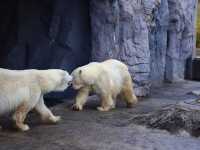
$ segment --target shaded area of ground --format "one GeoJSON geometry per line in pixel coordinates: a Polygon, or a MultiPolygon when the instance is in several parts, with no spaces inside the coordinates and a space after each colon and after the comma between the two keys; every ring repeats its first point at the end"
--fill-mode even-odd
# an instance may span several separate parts
{"type": "Polygon", "coordinates": [[[13,131],[7,129],[0,132],[0,150],[11,150],[15,149],[26,150],[89,150],[161,150],[199,150],[200,146],[200,139],[192,137],[185,132],[174,135],[164,130],[152,129],[137,125],[130,121],[135,115],[156,111],[165,106],[189,99],[196,99],[195,95],[188,94],[190,91],[200,89],[200,82],[188,82],[173,84],[167,84],[162,87],[152,88],[152,95],[148,98],[142,99],[136,107],[128,110],[123,103],[119,102],[117,109],[107,112],[99,112],[95,109],[99,102],[100,101],[96,101],[96,97],[91,97],[84,111],[80,112],[74,112],[69,109],[72,103],[71,101],[56,106],[52,108],[54,113],[62,116],[63,120],[57,125],[42,125],[38,120],[34,114],[28,119],[28,121],[31,126],[31,130],[25,133],[21,133],[13,131]],[[30,121],[30,119],[35,121],[30,121]]]}

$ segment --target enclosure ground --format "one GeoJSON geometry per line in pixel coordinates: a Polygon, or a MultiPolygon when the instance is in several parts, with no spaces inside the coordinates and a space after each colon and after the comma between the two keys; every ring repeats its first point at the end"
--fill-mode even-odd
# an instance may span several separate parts
{"type": "Polygon", "coordinates": [[[56,125],[44,125],[39,122],[38,118],[35,114],[31,114],[27,122],[31,125],[31,130],[25,133],[16,132],[8,128],[0,132],[0,150],[12,150],[16,149],[23,150],[123,150],[195,150],[199,150],[200,146],[200,139],[192,136],[188,133],[184,131],[174,134],[171,133],[165,130],[147,128],[142,125],[137,125],[132,121],[135,116],[156,112],[168,106],[181,102],[198,99],[197,96],[190,94],[191,91],[200,89],[200,82],[185,81],[185,82],[173,84],[166,84],[161,87],[152,88],[151,94],[149,98],[145,98],[140,100],[137,106],[131,109],[125,108],[125,104],[122,102],[118,103],[117,109],[107,112],[99,112],[95,109],[99,103],[96,99],[96,97],[91,97],[85,108],[82,112],[73,112],[70,108],[72,101],[68,101],[64,104],[60,104],[52,108],[54,113],[62,116],[62,121],[56,125]]]}

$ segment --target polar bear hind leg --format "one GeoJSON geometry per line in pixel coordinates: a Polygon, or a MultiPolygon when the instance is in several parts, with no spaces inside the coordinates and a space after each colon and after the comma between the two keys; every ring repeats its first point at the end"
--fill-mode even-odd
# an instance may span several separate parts
{"type": "Polygon", "coordinates": [[[109,94],[105,94],[107,95],[103,95],[99,96],[101,97],[101,106],[96,108],[99,110],[100,111],[109,111],[111,109],[115,108],[115,103],[111,95],[109,94]]]}
{"type": "Polygon", "coordinates": [[[27,102],[23,102],[22,104],[18,106],[13,116],[13,120],[14,120],[16,124],[15,124],[18,129],[22,131],[26,131],[30,129],[28,125],[26,124],[24,124],[24,120],[25,120],[28,113],[31,109],[28,105],[28,104],[27,102]]]}
{"type": "Polygon", "coordinates": [[[129,108],[134,107],[132,106],[138,102],[136,101],[138,101],[136,96],[135,95],[133,88],[132,80],[130,76],[129,76],[125,82],[123,86],[120,94],[123,99],[127,104],[128,109],[129,108]]]}

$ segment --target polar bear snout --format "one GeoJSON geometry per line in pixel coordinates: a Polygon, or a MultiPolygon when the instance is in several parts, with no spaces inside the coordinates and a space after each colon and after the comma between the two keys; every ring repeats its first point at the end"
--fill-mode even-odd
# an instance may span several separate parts
{"type": "Polygon", "coordinates": [[[70,86],[72,85],[73,77],[71,75],[68,75],[67,79],[68,77],[68,84],[67,82],[68,86],[70,86]]]}
{"type": "Polygon", "coordinates": [[[67,86],[71,86],[72,84],[73,77],[72,76],[67,73],[69,72],[66,72],[64,78],[63,84],[67,84],[67,86]]]}
{"type": "Polygon", "coordinates": [[[66,71],[62,71],[60,75],[59,73],[59,77],[60,79],[58,81],[57,85],[55,89],[55,91],[62,91],[66,90],[70,85],[71,87],[72,81],[73,79],[71,75],[68,75],[70,74],[66,71]]]}

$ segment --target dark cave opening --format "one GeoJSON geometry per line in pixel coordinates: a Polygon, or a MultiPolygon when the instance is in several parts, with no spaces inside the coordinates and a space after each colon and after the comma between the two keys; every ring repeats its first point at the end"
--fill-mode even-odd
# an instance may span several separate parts
{"type": "Polygon", "coordinates": [[[15,69],[22,69],[35,68],[39,69],[58,68],[66,69],[70,72],[76,67],[85,64],[89,62],[91,50],[91,32],[90,25],[89,4],[89,0],[85,1],[79,0],[72,1],[66,0],[28,0],[30,1],[22,0],[5,0],[0,2],[0,16],[1,20],[0,25],[0,67],[15,69]]]}
{"type": "MultiPolygon", "coordinates": [[[[4,68],[21,70],[22,69],[46,69],[57,68],[64,69],[70,72],[77,67],[88,63],[91,57],[91,34],[89,4],[89,0],[73,0],[75,1],[67,0],[4,0],[0,2],[0,67],[4,68]]],[[[61,98],[61,95],[65,97],[73,92],[70,91],[57,94],[51,94],[50,98],[54,97],[61,98]]]]}

